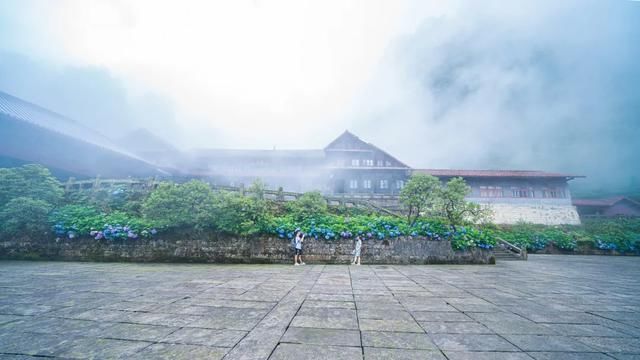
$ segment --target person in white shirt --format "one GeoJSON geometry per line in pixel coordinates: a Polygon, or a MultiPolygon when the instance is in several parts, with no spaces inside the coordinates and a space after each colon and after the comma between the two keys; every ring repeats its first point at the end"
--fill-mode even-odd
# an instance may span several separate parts
{"type": "Polygon", "coordinates": [[[302,259],[303,249],[303,244],[305,236],[303,232],[298,232],[296,235],[295,242],[295,246],[294,265],[296,266],[301,265],[305,265],[305,264],[302,259]]]}

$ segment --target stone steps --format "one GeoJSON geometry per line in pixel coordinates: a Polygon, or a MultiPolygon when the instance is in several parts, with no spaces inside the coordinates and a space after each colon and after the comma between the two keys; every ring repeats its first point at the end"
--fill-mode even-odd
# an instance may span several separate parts
{"type": "Polygon", "coordinates": [[[504,249],[497,248],[495,249],[494,250],[494,257],[498,260],[504,261],[519,260],[523,260],[520,256],[504,249]]]}

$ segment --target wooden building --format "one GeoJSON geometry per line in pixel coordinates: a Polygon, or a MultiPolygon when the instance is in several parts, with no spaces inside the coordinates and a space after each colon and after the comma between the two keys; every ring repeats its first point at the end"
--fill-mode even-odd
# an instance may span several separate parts
{"type": "Polygon", "coordinates": [[[580,216],[591,216],[614,217],[618,216],[631,217],[640,217],[640,203],[626,197],[620,196],[616,197],[595,199],[573,199],[573,204],[577,209],[580,216]]]}

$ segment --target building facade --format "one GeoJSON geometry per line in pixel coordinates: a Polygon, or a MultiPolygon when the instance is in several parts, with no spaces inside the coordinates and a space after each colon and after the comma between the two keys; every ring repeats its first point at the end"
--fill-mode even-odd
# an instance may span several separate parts
{"type": "Polygon", "coordinates": [[[580,224],[580,219],[572,203],[568,182],[579,176],[538,171],[416,169],[412,168],[378,147],[362,140],[350,132],[346,131],[321,150],[201,150],[195,153],[192,169],[185,169],[184,172],[212,178],[217,183],[228,185],[248,184],[259,177],[271,188],[281,187],[290,191],[303,191],[318,190],[328,195],[367,199],[387,208],[399,210],[398,195],[412,174],[421,173],[435,176],[444,182],[455,177],[462,177],[472,189],[468,200],[492,208],[494,222],[504,224],[523,222],[547,224],[580,224]]]}
{"type": "Polygon", "coordinates": [[[520,222],[527,222],[551,225],[570,224],[580,224],[580,219],[576,210],[571,201],[571,195],[568,182],[578,176],[567,174],[536,171],[475,170],[460,170],[420,169],[413,172],[430,174],[446,181],[454,177],[462,177],[471,188],[471,194],[466,198],[470,201],[489,207],[493,210],[493,222],[501,224],[514,224],[520,222]]]}

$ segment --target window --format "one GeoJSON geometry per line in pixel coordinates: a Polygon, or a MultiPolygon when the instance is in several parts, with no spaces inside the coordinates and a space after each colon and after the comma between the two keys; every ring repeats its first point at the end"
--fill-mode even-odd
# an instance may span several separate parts
{"type": "Polygon", "coordinates": [[[378,167],[382,167],[383,165],[383,161],[381,160],[377,160],[377,165],[378,167]]]}
{"type": "Polygon", "coordinates": [[[385,164],[385,166],[390,167],[391,166],[391,162],[390,161],[386,161],[385,164]]]}
{"type": "Polygon", "coordinates": [[[366,166],[373,166],[374,163],[372,159],[366,159],[368,160],[363,160],[363,165],[366,166]]]}
{"type": "Polygon", "coordinates": [[[364,180],[363,183],[363,188],[368,189],[372,188],[371,187],[371,180],[364,180]]]}
{"type": "Polygon", "coordinates": [[[360,162],[359,159],[352,159],[351,161],[351,165],[355,167],[360,166],[360,162]]]}
{"type": "Polygon", "coordinates": [[[380,189],[387,189],[388,187],[388,180],[380,180],[380,189]]]}
{"type": "Polygon", "coordinates": [[[351,179],[349,185],[350,189],[357,189],[358,187],[358,181],[353,179],[351,179]]]}
{"type": "Polygon", "coordinates": [[[542,196],[545,198],[564,198],[565,194],[563,190],[556,188],[544,188],[542,191],[542,196]]]}
{"type": "Polygon", "coordinates": [[[504,193],[501,186],[480,186],[480,197],[504,197],[504,193]]]}
{"type": "Polygon", "coordinates": [[[529,190],[531,189],[525,188],[512,188],[512,193],[513,197],[514,197],[524,198],[533,197],[533,192],[529,190]]]}
{"type": "Polygon", "coordinates": [[[399,189],[403,189],[404,185],[404,181],[402,180],[397,180],[396,183],[396,188],[399,189]]]}

